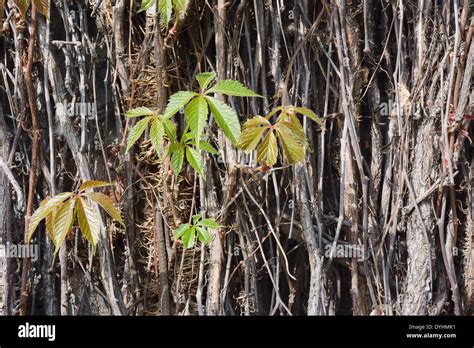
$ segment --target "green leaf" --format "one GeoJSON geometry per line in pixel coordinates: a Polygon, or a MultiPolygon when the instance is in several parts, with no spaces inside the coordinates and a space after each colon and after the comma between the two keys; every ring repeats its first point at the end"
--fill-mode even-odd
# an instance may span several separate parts
{"type": "Polygon", "coordinates": [[[271,125],[269,121],[263,117],[258,115],[245,122],[243,129],[238,141],[237,147],[245,151],[250,151],[254,150],[257,145],[260,141],[263,134],[266,129],[271,125]]]}
{"type": "Polygon", "coordinates": [[[176,229],[174,233],[175,237],[176,238],[180,238],[192,225],[188,223],[184,224],[182,224],[176,229]]]}
{"type": "Polygon", "coordinates": [[[205,227],[215,229],[222,227],[222,226],[217,223],[214,219],[210,218],[208,218],[201,220],[199,223],[199,225],[205,227]]]}
{"type": "Polygon", "coordinates": [[[212,240],[212,234],[207,230],[203,228],[197,226],[196,229],[198,236],[199,239],[202,244],[209,244],[212,240]]]}
{"type": "Polygon", "coordinates": [[[231,142],[235,144],[240,135],[240,125],[239,120],[236,113],[231,107],[223,102],[212,97],[207,96],[206,98],[217,123],[222,130],[226,137],[231,140],[231,142]]]}
{"type": "Polygon", "coordinates": [[[28,226],[28,241],[31,239],[39,223],[49,215],[53,212],[54,209],[59,207],[64,201],[72,196],[72,192],[62,193],[57,195],[53,197],[47,198],[40,203],[40,206],[34,213],[30,218],[28,226]]]}
{"type": "Polygon", "coordinates": [[[185,115],[187,119],[192,132],[194,138],[195,144],[198,144],[207,122],[208,116],[208,105],[205,98],[203,96],[199,96],[190,101],[185,110],[185,115]]]}
{"type": "Polygon", "coordinates": [[[92,244],[95,254],[96,247],[99,240],[100,234],[100,221],[94,208],[85,200],[79,197],[77,201],[77,217],[79,226],[86,239],[92,244]]]}
{"type": "Polygon", "coordinates": [[[195,242],[195,227],[190,227],[192,228],[187,229],[183,235],[182,236],[182,240],[183,246],[187,249],[191,248],[194,246],[195,242]]]}
{"type": "Polygon", "coordinates": [[[278,138],[282,147],[284,156],[289,164],[294,164],[303,161],[305,153],[304,152],[304,145],[291,129],[287,127],[283,126],[277,128],[278,138]]]}
{"type": "Polygon", "coordinates": [[[203,150],[212,154],[217,155],[218,153],[218,151],[209,143],[203,140],[202,139],[199,143],[199,148],[203,150]]]}
{"type": "Polygon", "coordinates": [[[200,87],[202,91],[206,90],[210,82],[214,80],[216,76],[216,73],[214,72],[206,72],[198,74],[197,73],[196,79],[198,80],[200,87]]]}
{"type": "Polygon", "coordinates": [[[134,117],[147,116],[154,115],[154,111],[146,107],[140,107],[133,109],[126,112],[125,115],[127,117],[134,117]]]}
{"type": "Polygon", "coordinates": [[[70,230],[72,226],[74,219],[74,210],[76,202],[76,198],[74,197],[69,200],[63,203],[55,215],[53,225],[55,239],[53,240],[55,245],[55,249],[54,254],[56,254],[59,250],[64,241],[67,234],[70,230]]]}
{"type": "Polygon", "coordinates": [[[318,117],[315,112],[307,108],[301,107],[294,107],[294,110],[297,112],[306,116],[312,120],[320,124],[321,125],[323,125],[322,119],[318,117]]]}
{"type": "Polygon", "coordinates": [[[137,13],[141,13],[140,12],[149,10],[155,3],[155,0],[143,0],[141,6],[138,10],[137,13]]]}
{"type": "Polygon", "coordinates": [[[115,206],[111,198],[102,193],[96,192],[89,192],[85,194],[88,198],[94,201],[104,209],[113,219],[117,221],[124,227],[125,227],[125,225],[122,219],[121,215],[119,211],[115,206]]]}
{"type": "Polygon", "coordinates": [[[146,128],[152,116],[149,116],[144,118],[137,122],[137,123],[130,131],[127,140],[127,145],[125,153],[128,153],[130,149],[137,141],[142,135],[146,128]]]}
{"type": "Polygon", "coordinates": [[[216,83],[213,87],[209,89],[206,93],[213,93],[222,94],[230,96],[249,97],[262,97],[262,96],[254,92],[248,88],[238,81],[232,80],[223,80],[216,83]]]}
{"type": "Polygon", "coordinates": [[[269,131],[266,135],[264,139],[257,149],[257,161],[262,164],[270,167],[274,165],[277,161],[278,149],[275,135],[274,135],[273,131],[269,131]]]}
{"type": "Polygon", "coordinates": [[[204,166],[204,162],[199,152],[195,149],[191,147],[186,147],[186,157],[190,165],[204,178],[205,178],[204,169],[203,171],[204,166]]]}
{"type": "Polygon", "coordinates": [[[163,141],[164,133],[164,129],[163,125],[158,118],[154,118],[152,121],[150,131],[150,136],[151,142],[158,156],[160,156],[163,141]]]}
{"type": "Polygon", "coordinates": [[[94,188],[111,186],[111,184],[107,182],[102,181],[88,180],[84,182],[83,183],[79,188],[79,192],[86,191],[86,190],[94,188]]]}
{"type": "Polygon", "coordinates": [[[170,0],[159,0],[158,11],[160,15],[161,19],[162,22],[165,28],[167,28],[170,20],[171,19],[172,9],[172,1],[170,0]]]}
{"type": "Polygon", "coordinates": [[[183,108],[193,97],[197,95],[196,93],[188,91],[180,91],[170,96],[167,106],[164,113],[164,118],[167,119],[174,115],[175,114],[183,108]]]}
{"type": "Polygon", "coordinates": [[[181,145],[176,147],[176,148],[172,153],[171,159],[171,163],[173,170],[175,176],[177,177],[181,171],[184,159],[184,149],[181,145]]]}

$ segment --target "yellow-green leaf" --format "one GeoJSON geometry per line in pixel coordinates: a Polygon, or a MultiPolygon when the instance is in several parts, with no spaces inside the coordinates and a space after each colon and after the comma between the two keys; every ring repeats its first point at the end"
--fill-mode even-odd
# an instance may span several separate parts
{"type": "Polygon", "coordinates": [[[100,234],[100,220],[97,215],[97,211],[87,201],[80,197],[79,197],[77,201],[77,218],[79,226],[86,239],[91,243],[95,252],[97,244],[99,240],[100,234]]]}
{"type": "Polygon", "coordinates": [[[115,206],[111,198],[102,193],[96,192],[88,192],[87,194],[86,192],[87,197],[94,201],[102,207],[114,220],[118,221],[121,225],[125,227],[125,225],[122,219],[121,215],[119,211],[115,206]]]}
{"type": "Polygon", "coordinates": [[[49,215],[54,209],[59,207],[65,200],[71,197],[72,193],[67,191],[66,193],[62,193],[50,198],[45,199],[46,203],[40,204],[40,206],[33,214],[30,218],[28,228],[28,241],[31,239],[39,223],[49,215]]]}
{"type": "Polygon", "coordinates": [[[245,151],[250,151],[254,150],[258,143],[259,143],[264,132],[270,125],[270,122],[266,119],[262,117],[257,115],[251,119],[246,121],[243,127],[243,129],[238,142],[237,147],[245,151]]]}
{"type": "Polygon", "coordinates": [[[76,197],[72,197],[72,198],[62,204],[58,210],[54,217],[53,227],[54,231],[55,239],[54,238],[55,249],[54,253],[56,254],[59,250],[61,246],[64,241],[67,234],[70,230],[74,221],[74,210],[76,201],[76,197]]]}
{"type": "Polygon", "coordinates": [[[301,107],[294,107],[294,110],[297,112],[306,116],[312,120],[320,124],[321,125],[323,124],[322,120],[317,116],[315,112],[307,108],[301,107]]]}
{"type": "Polygon", "coordinates": [[[101,181],[91,180],[87,180],[89,181],[85,181],[79,188],[79,192],[81,192],[89,189],[103,187],[111,186],[111,184],[107,182],[101,181]]]}
{"type": "Polygon", "coordinates": [[[278,149],[275,135],[274,135],[273,131],[269,131],[264,138],[264,139],[257,149],[257,161],[262,164],[270,167],[274,165],[277,161],[278,149]]]}
{"type": "Polygon", "coordinates": [[[277,129],[278,138],[282,147],[284,156],[286,160],[289,164],[293,164],[301,162],[304,158],[304,145],[298,138],[291,129],[283,126],[277,129]]]}

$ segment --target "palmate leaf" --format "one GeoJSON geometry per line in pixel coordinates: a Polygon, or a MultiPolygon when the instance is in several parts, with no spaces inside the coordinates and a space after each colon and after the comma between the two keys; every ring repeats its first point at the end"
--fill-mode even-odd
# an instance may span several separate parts
{"type": "Polygon", "coordinates": [[[131,129],[127,138],[127,145],[125,153],[128,153],[130,149],[138,140],[142,135],[145,130],[146,129],[149,122],[153,116],[148,116],[138,121],[136,125],[131,129]]]}
{"type": "Polygon", "coordinates": [[[191,147],[187,146],[186,149],[186,156],[187,160],[192,167],[204,178],[205,178],[204,169],[203,171],[204,166],[204,162],[199,152],[195,149],[191,147]]]}
{"type": "Polygon", "coordinates": [[[262,97],[262,96],[254,92],[248,88],[238,81],[232,80],[221,80],[208,90],[206,93],[212,93],[223,94],[228,96],[251,97],[262,97]]]}
{"type": "Polygon", "coordinates": [[[257,149],[257,161],[262,164],[271,167],[276,163],[278,154],[278,150],[276,138],[273,131],[269,131],[264,138],[264,139],[257,149]]]}
{"type": "Polygon", "coordinates": [[[100,234],[100,220],[95,209],[85,200],[81,197],[78,197],[77,202],[77,218],[80,229],[86,238],[90,243],[93,247],[95,254],[96,247],[99,240],[100,234]]]}
{"type": "Polygon", "coordinates": [[[191,227],[185,231],[181,238],[183,245],[186,249],[192,248],[194,246],[195,242],[195,227],[193,226],[191,227]]]}
{"type": "Polygon", "coordinates": [[[169,138],[170,140],[175,141],[177,140],[176,125],[175,123],[168,119],[162,119],[161,122],[163,126],[164,130],[166,134],[169,138]]]}
{"type": "Polygon", "coordinates": [[[162,23],[165,28],[167,28],[170,21],[173,7],[172,2],[172,0],[159,0],[158,9],[162,23]]]}
{"type": "Polygon", "coordinates": [[[197,73],[196,79],[198,80],[201,90],[206,90],[206,89],[211,81],[212,82],[215,78],[217,73],[213,72],[206,72],[198,74],[197,73]]]}
{"type": "Polygon", "coordinates": [[[115,206],[111,198],[102,193],[98,192],[89,192],[85,194],[88,198],[94,201],[104,209],[112,218],[116,220],[124,227],[125,227],[125,225],[122,219],[121,215],[119,211],[115,206]]]}
{"type": "Polygon", "coordinates": [[[193,97],[197,95],[196,93],[188,91],[179,91],[170,96],[169,100],[164,113],[164,118],[167,119],[174,115],[175,114],[183,108],[193,97]]]}
{"type": "Polygon", "coordinates": [[[89,181],[85,181],[79,188],[79,192],[85,191],[89,189],[103,187],[111,186],[111,184],[107,182],[101,181],[91,180],[87,180],[89,181]]]}
{"type": "Polygon", "coordinates": [[[232,143],[236,144],[238,139],[240,135],[240,124],[237,115],[233,109],[228,105],[223,102],[212,97],[207,96],[206,98],[212,113],[218,125],[222,130],[225,136],[230,139],[232,143]]]}
{"type": "Polygon", "coordinates": [[[156,152],[158,156],[160,156],[163,140],[164,135],[165,131],[163,125],[157,117],[156,117],[152,120],[150,130],[150,138],[152,145],[156,152]]]}
{"type": "Polygon", "coordinates": [[[64,241],[67,234],[71,229],[74,221],[74,212],[76,201],[76,197],[72,197],[67,201],[62,204],[58,209],[57,213],[54,215],[53,226],[55,238],[53,240],[55,245],[55,249],[54,254],[56,254],[59,250],[64,241]]]}
{"type": "Polygon", "coordinates": [[[207,122],[208,116],[208,105],[205,98],[202,96],[198,96],[189,102],[185,110],[185,114],[193,136],[194,138],[195,144],[198,144],[207,122]]]}
{"type": "Polygon", "coordinates": [[[172,152],[171,159],[171,163],[173,170],[175,176],[178,176],[181,171],[184,159],[184,147],[180,144],[178,144],[174,150],[172,152]]]}
{"type": "Polygon", "coordinates": [[[49,198],[46,198],[39,207],[30,218],[28,228],[28,241],[31,239],[39,223],[49,215],[53,212],[53,210],[59,207],[67,199],[74,195],[70,192],[65,192],[49,198]]]}

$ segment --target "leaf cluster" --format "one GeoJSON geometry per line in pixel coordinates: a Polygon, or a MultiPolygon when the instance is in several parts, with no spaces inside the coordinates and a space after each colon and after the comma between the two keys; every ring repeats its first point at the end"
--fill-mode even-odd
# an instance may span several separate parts
{"type": "Polygon", "coordinates": [[[42,220],[45,220],[46,232],[55,245],[55,253],[57,253],[64,241],[68,233],[72,230],[74,223],[77,219],[78,225],[84,236],[92,245],[95,251],[100,235],[100,217],[92,203],[96,203],[100,206],[115,220],[124,226],[124,223],[118,210],[111,199],[103,193],[91,191],[92,189],[111,185],[109,183],[100,181],[85,181],[76,192],[64,192],[54,196],[46,198],[41,202],[39,207],[30,218],[28,228],[28,242],[32,238],[35,231],[42,220]]]}
{"type": "Polygon", "coordinates": [[[214,219],[210,218],[203,218],[203,214],[197,214],[192,217],[192,223],[188,223],[182,224],[175,230],[175,239],[181,239],[182,243],[185,248],[191,248],[195,245],[196,235],[197,234],[199,241],[203,244],[209,244],[212,239],[211,229],[216,229],[222,227],[214,219]]]}
{"type": "Polygon", "coordinates": [[[215,72],[207,72],[196,75],[200,88],[200,92],[186,91],[179,91],[171,95],[163,115],[158,115],[155,111],[142,107],[128,111],[125,116],[132,117],[145,116],[130,131],[127,141],[127,152],[141,136],[149,124],[151,125],[150,132],[150,139],[158,155],[160,154],[164,134],[171,140],[166,155],[171,157],[171,163],[175,176],[181,172],[185,156],[188,163],[204,178],[204,160],[201,154],[201,150],[214,154],[219,153],[212,145],[203,139],[203,134],[211,112],[217,124],[221,129],[226,137],[234,143],[236,143],[241,131],[239,119],[235,111],[226,103],[216,98],[214,94],[243,97],[262,97],[244,86],[240,82],[232,80],[223,80],[212,84],[216,76],[215,72]],[[176,126],[169,120],[183,108],[186,124],[184,130],[179,140],[176,131],[176,126]]]}
{"type": "Polygon", "coordinates": [[[274,165],[277,161],[278,155],[278,147],[277,140],[281,147],[285,159],[287,163],[292,164],[298,163],[304,160],[305,150],[308,146],[308,142],[302,125],[296,114],[301,114],[322,125],[320,118],[311,110],[303,107],[285,106],[279,106],[271,111],[267,116],[263,117],[258,115],[246,121],[243,126],[243,129],[238,141],[237,147],[242,150],[249,151],[257,150],[257,161],[261,164],[270,167],[274,165]],[[274,125],[268,120],[279,112],[279,115],[274,125]]]}

